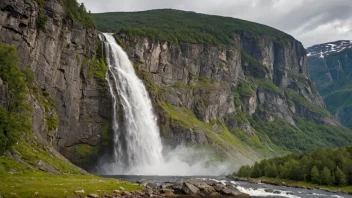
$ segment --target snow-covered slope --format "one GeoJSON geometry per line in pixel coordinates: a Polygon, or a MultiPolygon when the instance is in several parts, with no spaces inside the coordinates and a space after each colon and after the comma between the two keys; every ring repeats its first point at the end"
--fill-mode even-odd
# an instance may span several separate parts
{"type": "Polygon", "coordinates": [[[323,58],[328,55],[335,53],[340,52],[348,48],[352,48],[352,40],[341,40],[333,42],[332,42],[315,45],[306,49],[308,57],[309,56],[313,56],[323,58]]]}

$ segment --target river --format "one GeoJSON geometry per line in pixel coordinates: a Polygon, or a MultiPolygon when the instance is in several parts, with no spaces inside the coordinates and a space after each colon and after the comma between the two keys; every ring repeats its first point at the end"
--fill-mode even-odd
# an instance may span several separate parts
{"type": "Polygon", "coordinates": [[[251,198],[252,197],[261,198],[261,197],[282,198],[326,198],[330,197],[341,198],[352,198],[352,195],[341,193],[335,193],[327,192],[322,190],[314,189],[308,190],[310,189],[297,188],[281,186],[277,186],[261,183],[258,184],[240,181],[235,181],[221,176],[217,177],[197,176],[186,176],[182,177],[178,176],[148,176],[126,175],[111,175],[109,176],[104,176],[102,177],[114,178],[132,182],[136,182],[144,184],[151,183],[155,184],[160,185],[164,183],[172,183],[187,180],[193,179],[212,180],[226,184],[230,184],[232,185],[242,192],[249,194],[251,198]]]}

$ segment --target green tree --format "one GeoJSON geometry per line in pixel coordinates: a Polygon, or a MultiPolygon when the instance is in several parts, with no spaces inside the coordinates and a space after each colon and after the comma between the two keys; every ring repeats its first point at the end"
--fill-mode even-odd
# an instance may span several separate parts
{"type": "Polygon", "coordinates": [[[260,177],[261,175],[261,173],[259,165],[256,161],[253,167],[252,174],[251,172],[251,177],[256,178],[260,177]]]}
{"type": "Polygon", "coordinates": [[[311,170],[310,174],[311,178],[311,182],[316,184],[320,184],[321,183],[319,170],[318,170],[317,166],[314,165],[311,170]]]}
{"type": "Polygon", "coordinates": [[[328,185],[328,186],[332,185],[332,181],[331,172],[329,168],[325,167],[324,168],[321,174],[321,183],[324,185],[328,185]]]}
{"type": "Polygon", "coordinates": [[[277,169],[277,168],[275,164],[271,165],[273,164],[267,164],[265,168],[264,169],[264,173],[266,177],[270,177],[274,178],[278,176],[277,169]]]}
{"type": "Polygon", "coordinates": [[[347,184],[347,180],[345,175],[343,171],[338,167],[337,168],[337,169],[335,173],[335,181],[338,186],[345,186],[347,184]]]}
{"type": "Polygon", "coordinates": [[[0,156],[15,143],[17,142],[22,132],[29,132],[31,129],[31,109],[27,103],[26,98],[28,90],[25,82],[25,78],[23,74],[16,65],[17,61],[17,52],[15,46],[10,45],[6,44],[0,42],[0,78],[3,80],[7,87],[6,99],[6,103],[4,106],[0,106],[0,156]]]}
{"type": "Polygon", "coordinates": [[[251,167],[248,165],[244,165],[246,166],[241,166],[241,168],[239,170],[237,175],[240,177],[250,177],[251,175],[251,167]]]}

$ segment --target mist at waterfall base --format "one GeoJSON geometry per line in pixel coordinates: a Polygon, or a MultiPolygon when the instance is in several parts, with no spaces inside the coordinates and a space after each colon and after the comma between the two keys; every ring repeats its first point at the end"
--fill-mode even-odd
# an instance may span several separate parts
{"type": "Polygon", "coordinates": [[[164,147],[162,143],[156,117],[153,111],[152,103],[144,84],[135,73],[133,65],[124,51],[116,42],[115,38],[110,34],[104,33],[100,36],[103,41],[106,62],[108,67],[106,78],[112,98],[112,128],[114,137],[113,142],[113,150],[112,155],[108,161],[106,158],[100,160],[98,173],[106,175],[144,175],[177,176],[216,175],[223,175],[232,173],[234,167],[227,162],[216,162],[213,155],[206,149],[191,147],[180,145],[175,148],[164,147]]]}
{"type": "Polygon", "coordinates": [[[198,148],[188,147],[184,145],[180,145],[175,148],[171,149],[164,149],[163,156],[163,160],[158,162],[153,162],[149,164],[145,164],[137,165],[124,169],[122,169],[113,163],[106,163],[101,166],[103,172],[100,174],[105,175],[147,175],[170,176],[212,176],[227,175],[232,173],[234,167],[231,163],[227,162],[214,162],[214,156],[210,154],[208,150],[202,148],[198,148]]]}

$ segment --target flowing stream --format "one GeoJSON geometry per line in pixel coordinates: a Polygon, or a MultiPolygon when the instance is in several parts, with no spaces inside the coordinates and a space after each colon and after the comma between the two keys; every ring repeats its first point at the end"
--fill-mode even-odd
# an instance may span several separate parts
{"type": "Polygon", "coordinates": [[[149,176],[127,175],[116,175],[112,176],[105,176],[103,177],[116,178],[126,180],[132,182],[138,182],[145,186],[148,183],[159,185],[166,183],[177,183],[181,181],[190,180],[194,179],[207,181],[208,180],[215,181],[227,185],[231,185],[235,187],[242,192],[249,194],[249,197],[262,198],[268,198],[266,197],[275,198],[352,198],[352,195],[345,194],[340,192],[327,192],[322,190],[316,189],[292,188],[294,187],[277,186],[261,183],[252,183],[240,181],[235,181],[225,177],[219,176],[215,176],[211,177],[207,176],[206,177],[202,176],[184,176],[180,177],[176,176],[149,176]]]}

